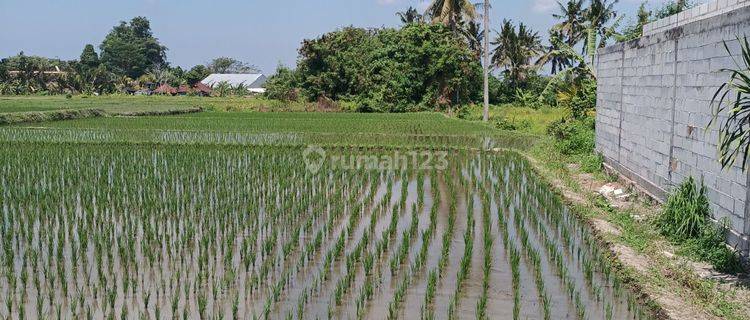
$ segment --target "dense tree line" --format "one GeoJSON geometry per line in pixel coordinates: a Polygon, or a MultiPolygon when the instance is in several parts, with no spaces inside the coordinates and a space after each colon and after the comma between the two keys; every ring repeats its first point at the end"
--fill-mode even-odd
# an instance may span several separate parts
{"type": "Polygon", "coordinates": [[[189,70],[171,66],[166,58],[167,47],[161,44],[153,34],[149,20],[144,17],[135,17],[128,22],[122,21],[111,30],[97,48],[91,44],[85,45],[78,60],[66,61],[35,56],[27,56],[22,52],[17,55],[0,60],[0,94],[34,94],[95,93],[102,94],[136,90],[165,83],[176,87],[183,84],[193,85],[212,73],[247,73],[258,72],[257,67],[230,57],[219,57],[204,65],[197,65],[189,70]]]}
{"type": "Polygon", "coordinates": [[[311,101],[326,99],[355,102],[361,111],[383,111],[398,112],[438,108],[445,111],[452,105],[466,103],[477,99],[481,82],[481,67],[471,50],[447,26],[410,23],[401,28],[365,29],[349,27],[326,34],[316,39],[305,40],[299,50],[299,61],[295,72],[282,67],[267,85],[270,97],[285,99],[298,97],[311,101]]]}
{"type": "MultiPolygon", "coordinates": [[[[483,13],[467,0],[432,0],[424,13],[412,8],[397,14],[404,25],[394,28],[365,29],[348,27],[302,42],[296,68],[280,67],[267,84],[268,96],[276,99],[331,100],[347,102],[362,110],[375,111],[444,110],[479,101],[480,97],[484,28],[479,19],[483,13]]],[[[502,21],[497,29],[491,28],[491,66],[495,72],[489,83],[491,104],[514,102],[532,106],[547,104],[567,106],[568,96],[587,101],[596,100],[581,95],[590,93],[596,78],[590,67],[596,50],[614,41],[623,41],[639,37],[643,24],[681,11],[693,5],[690,0],[675,0],[649,12],[643,4],[634,22],[621,28],[623,17],[614,9],[619,0],[569,0],[559,3],[559,9],[552,17],[558,21],[549,31],[548,44],[543,44],[541,34],[522,22],[502,21]]],[[[143,17],[136,17],[113,27],[98,47],[90,44],[85,46],[78,60],[64,61],[20,54],[0,61],[0,94],[59,93],[109,93],[142,88],[148,84],[192,85],[213,73],[257,73],[257,67],[229,57],[220,57],[204,65],[198,65],[188,70],[171,66],[166,58],[167,49],[153,34],[149,20],[143,17]]]]}

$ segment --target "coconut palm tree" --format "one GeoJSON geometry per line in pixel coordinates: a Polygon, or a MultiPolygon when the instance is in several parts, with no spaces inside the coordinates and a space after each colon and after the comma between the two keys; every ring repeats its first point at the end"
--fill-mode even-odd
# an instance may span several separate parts
{"type": "MultiPolygon", "coordinates": [[[[586,79],[596,79],[596,74],[591,65],[586,62],[586,57],[576,52],[572,47],[560,42],[557,49],[549,51],[544,55],[567,61],[567,67],[561,68],[558,71],[550,80],[545,88],[539,96],[540,101],[558,86],[564,83],[572,83],[577,84],[586,79]]],[[[538,61],[537,65],[540,65],[538,61]]]]}
{"type": "Polygon", "coordinates": [[[529,28],[521,22],[517,30],[511,20],[504,20],[501,30],[496,36],[495,40],[492,41],[492,45],[496,46],[493,52],[492,61],[494,66],[504,69],[505,77],[510,80],[514,87],[518,87],[536,67],[531,63],[531,59],[541,53],[543,49],[538,33],[529,28]]]}
{"type": "Polygon", "coordinates": [[[560,12],[552,15],[556,19],[561,20],[560,22],[553,26],[553,30],[561,33],[565,38],[565,43],[570,46],[574,46],[584,38],[584,19],[583,0],[570,0],[565,4],[558,2],[560,12]]]}
{"type": "Polygon", "coordinates": [[[563,46],[570,47],[565,40],[566,37],[562,30],[550,29],[549,40],[550,44],[546,49],[543,55],[537,60],[536,64],[539,68],[549,64],[551,68],[550,70],[553,75],[573,65],[573,60],[568,53],[567,55],[562,49],[563,46]]]}
{"type": "Polygon", "coordinates": [[[464,21],[473,21],[477,16],[474,4],[467,0],[432,0],[427,9],[425,15],[430,17],[433,23],[443,23],[444,25],[449,26],[452,30],[457,31],[464,21]]]}
{"type": "Polygon", "coordinates": [[[484,37],[484,31],[481,26],[481,24],[474,21],[470,21],[462,28],[459,31],[466,40],[468,46],[471,51],[475,53],[477,59],[480,59],[483,51],[482,44],[484,37]]]}
{"type": "Polygon", "coordinates": [[[615,35],[620,20],[619,19],[610,26],[610,22],[617,18],[617,13],[614,7],[620,0],[591,0],[589,7],[585,9],[583,15],[585,19],[585,29],[586,35],[583,50],[592,60],[596,49],[602,47],[606,46],[607,41],[615,35]]]}
{"type": "Polygon", "coordinates": [[[402,12],[397,12],[396,14],[400,19],[403,24],[422,23],[423,21],[423,15],[420,14],[417,9],[414,8],[410,6],[406,11],[402,12]]]}

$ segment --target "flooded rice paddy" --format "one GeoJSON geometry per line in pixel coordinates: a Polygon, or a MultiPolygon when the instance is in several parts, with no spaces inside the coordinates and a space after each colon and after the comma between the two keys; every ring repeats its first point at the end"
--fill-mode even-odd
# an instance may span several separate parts
{"type": "MultiPolygon", "coordinates": [[[[315,174],[306,169],[302,149],[283,147],[237,147],[132,145],[125,148],[106,145],[27,144],[3,146],[0,156],[0,305],[0,318],[91,319],[455,319],[638,319],[644,317],[637,303],[611,272],[611,266],[588,231],[533,172],[522,158],[512,153],[451,151],[445,170],[416,168],[382,171],[325,166],[315,174]]],[[[378,152],[337,148],[328,153],[378,152]]]]}

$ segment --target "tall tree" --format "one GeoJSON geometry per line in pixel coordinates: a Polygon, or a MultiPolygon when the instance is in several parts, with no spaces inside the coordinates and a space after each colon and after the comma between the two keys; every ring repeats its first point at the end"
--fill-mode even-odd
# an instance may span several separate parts
{"type": "Polygon", "coordinates": [[[489,49],[489,34],[490,22],[489,17],[490,7],[489,0],[484,0],[483,9],[483,25],[484,29],[483,34],[483,52],[484,56],[483,67],[483,102],[484,106],[483,113],[483,121],[488,123],[489,119],[489,70],[490,66],[489,49]]]}
{"type": "Polygon", "coordinates": [[[673,0],[666,3],[660,8],[655,11],[654,18],[658,20],[659,19],[665,18],[669,16],[677,14],[683,11],[691,8],[695,5],[694,1],[688,0],[673,0]]]}
{"type": "Polygon", "coordinates": [[[537,60],[536,64],[540,67],[549,64],[551,68],[550,71],[553,75],[556,74],[564,69],[572,66],[572,60],[567,54],[563,54],[561,50],[563,46],[570,47],[567,43],[566,45],[565,36],[561,30],[555,29],[554,28],[550,30],[549,39],[549,45],[542,56],[537,60]]]}
{"type": "Polygon", "coordinates": [[[630,25],[625,26],[623,30],[620,34],[615,37],[618,42],[624,42],[636,39],[641,37],[643,33],[643,26],[647,24],[651,21],[652,14],[653,13],[646,8],[646,3],[642,2],[637,13],[637,17],[636,21],[629,24],[630,25]]]}
{"type": "Polygon", "coordinates": [[[80,64],[88,68],[95,68],[99,66],[100,62],[98,55],[95,50],[93,45],[87,44],[84,48],[80,56],[80,64]]]}
{"type": "Polygon", "coordinates": [[[470,0],[432,0],[427,9],[426,15],[430,16],[433,23],[441,23],[451,28],[451,30],[457,31],[464,22],[473,21],[477,15],[474,5],[470,0]]]}
{"type": "Polygon", "coordinates": [[[561,12],[553,14],[553,17],[561,21],[554,26],[553,29],[566,37],[564,42],[570,46],[574,46],[582,40],[584,35],[584,19],[583,0],[570,0],[564,4],[560,2],[557,3],[561,12]]]}
{"type": "Polygon", "coordinates": [[[255,66],[250,64],[233,58],[227,57],[220,57],[214,59],[208,63],[207,68],[211,73],[230,74],[241,74],[258,73],[261,71],[255,66]]]}
{"type": "Polygon", "coordinates": [[[423,21],[423,17],[419,12],[418,10],[413,7],[410,6],[406,11],[402,12],[397,12],[396,14],[400,19],[403,24],[420,23],[424,22],[423,21]]]}
{"type": "Polygon", "coordinates": [[[100,60],[110,70],[121,76],[123,75],[135,79],[148,72],[154,67],[167,65],[166,56],[166,52],[167,48],[159,43],[158,39],[153,36],[150,27],[150,22],[144,17],[135,17],[128,23],[121,21],[119,25],[115,26],[105,38],[100,46],[101,54],[100,60]]]}
{"type": "Polygon", "coordinates": [[[543,49],[539,35],[522,23],[519,23],[517,30],[511,20],[504,20],[501,30],[492,43],[496,46],[493,52],[492,61],[495,66],[504,69],[505,76],[511,83],[516,88],[520,86],[526,79],[535,66],[531,64],[531,59],[540,53],[543,49]]]}
{"type": "Polygon", "coordinates": [[[206,66],[202,65],[197,65],[192,68],[186,73],[185,73],[184,77],[187,83],[192,86],[204,79],[211,73],[206,66]]]}
{"type": "Polygon", "coordinates": [[[591,0],[589,7],[585,9],[584,14],[586,22],[586,35],[583,49],[586,54],[590,57],[589,61],[591,64],[596,49],[605,46],[608,39],[612,37],[616,34],[615,30],[617,27],[617,21],[612,25],[609,24],[617,17],[617,13],[614,7],[620,0],[591,0]]]}
{"type": "Polygon", "coordinates": [[[481,24],[474,21],[470,21],[463,26],[459,31],[465,39],[470,50],[471,50],[476,54],[476,58],[479,59],[482,55],[483,50],[482,46],[482,42],[484,38],[484,31],[482,28],[481,24]]]}

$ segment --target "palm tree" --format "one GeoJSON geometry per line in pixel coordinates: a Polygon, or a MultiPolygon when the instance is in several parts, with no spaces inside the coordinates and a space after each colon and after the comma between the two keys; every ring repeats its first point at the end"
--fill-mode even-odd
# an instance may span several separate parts
{"type": "Polygon", "coordinates": [[[457,31],[464,21],[473,21],[477,15],[474,4],[473,4],[468,0],[432,0],[426,11],[425,15],[430,17],[433,23],[443,23],[444,25],[449,26],[452,30],[457,31]]]}
{"type": "Polygon", "coordinates": [[[540,100],[556,87],[564,82],[571,83],[579,83],[585,79],[596,79],[596,75],[594,70],[591,65],[586,62],[586,57],[576,52],[572,47],[562,43],[558,43],[559,48],[548,52],[544,56],[551,56],[562,60],[567,61],[567,67],[559,69],[557,73],[552,77],[543,91],[540,95],[540,100]]]}
{"type": "Polygon", "coordinates": [[[468,46],[471,51],[475,53],[477,59],[480,59],[483,51],[482,44],[484,37],[484,30],[482,29],[480,24],[474,21],[470,21],[462,28],[459,31],[466,40],[468,46]]]}
{"type": "Polygon", "coordinates": [[[583,49],[586,54],[592,59],[597,48],[606,46],[607,40],[613,37],[616,33],[617,24],[619,24],[619,19],[611,26],[607,25],[618,16],[613,6],[620,0],[591,0],[590,6],[584,10],[584,14],[586,30],[586,34],[585,43],[583,49]]]}
{"type": "Polygon", "coordinates": [[[553,17],[561,21],[552,28],[560,33],[565,36],[565,43],[570,46],[574,46],[583,39],[584,23],[584,19],[583,0],[570,0],[565,4],[558,2],[558,5],[561,13],[553,14],[553,17]]]}
{"type": "Polygon", "coordinates": [[[410,6],[406,11],[402,12],[397,12],[396,14],[400,19],[403,24],[422,23],[423,19],[423,17],[418,11],[418,10],[410,6]]]}
{"type": "Polygon", "coordinates": [[[536,64],[539,68],[549,64],[551,65],[551,74],[556,74],[561,71],[572,66],[572,58],[562,50],[561,50],[563,46],[570,47],[566,42],[564,33],[560,30],[554,29],[550,30],[549,39],[550,44],[545,51],[545,53],[537,60],[536,64]]]}
{"type": "Polygon", "coordinates": [[[543,49],[539,35],[521,22],[518,26],[518,31],[510,20],[504,20],[501,30],[491,44],[496,46],[493,52],[492,61],[495,66],[505,69],[505,77],[510,80],[513,86],[517,88],[526,79],[529,74],[536,67],[530,63],[532,58],[540,53],[543,49]]]}

